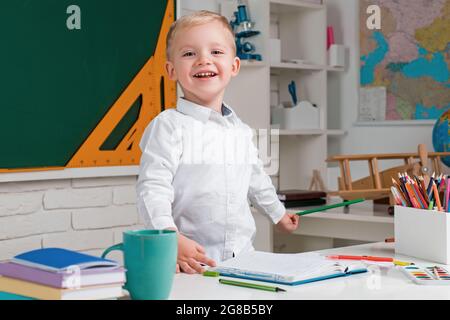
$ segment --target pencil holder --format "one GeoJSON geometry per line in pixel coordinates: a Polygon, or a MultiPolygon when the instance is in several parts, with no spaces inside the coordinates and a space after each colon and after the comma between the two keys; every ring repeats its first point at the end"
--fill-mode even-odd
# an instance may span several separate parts
{"type": "Polygon", "coordinates": [[[395,227],[395,251],[396,253],[410,256],[443,264],[450,264],[450,213],[399,206],[395,206],[395,213],[394,217],[395,227]]]}
{"type": "Polygon", "coordinates": [[[302,129],[320,129],[320,112],[318,107],[313,106],[310,102],[306,101],[301,101],[295,106],[288,108],[279,106],[271,108],[272,124],[279,125],[281,129],[293,130],[302,129]]]}

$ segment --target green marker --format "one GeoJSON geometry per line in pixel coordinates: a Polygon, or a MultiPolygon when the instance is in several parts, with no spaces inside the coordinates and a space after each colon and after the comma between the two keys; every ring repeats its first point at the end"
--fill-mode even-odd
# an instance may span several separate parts
{"type": "Polygon", "coordinates": [[[309,210],[301,211],[294,214],[301,216],[316,212],[325,211],[329,209],[345,206],[365,201],[364,197],[359,199],[351,200],[352,201],[347,201],[340,203],[329,205],[323,206],[309,210]]]}
{"type": "Polygon", "coordinates": [[[283,289],[278,287],[263,285],[252,283],[237,281],[228,280],[224,279],[219,279],[219,283],[224,284],[237,286],[262,290],[274,292],[284,292],[287,291],[283,289]]]}
{"type": "Polygon", "coordinates": [[[220,273],[216,271],[210,271],[206,270],[208,271],[203,272],[203,276],[214,277],[219,277],[220,275],[220,273]]]}

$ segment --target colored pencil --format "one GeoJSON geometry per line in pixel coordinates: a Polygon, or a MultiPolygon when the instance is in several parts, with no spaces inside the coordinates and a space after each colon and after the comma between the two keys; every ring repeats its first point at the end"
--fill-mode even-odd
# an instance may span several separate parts
{"type": "Polygon", "coordinates": [[[450,175],[448,176],[443,174],[437,175],[434,172],[431,177],[427,176],[419,176],[413,175],[409,176],[407,172],[403,173],[398,173],[398,181],[392,177],[392,181],[391,192],[396,204],[403,206],[431,210],[435,208],[439,211],[444,212],[450,212],[450,175]]]}
{"type": "Polygon", "coordinates": [[[433,181],[433,185],[432,189],[433,187],[434,197],[436,202],[437,208],[438,206],[438,211],[442,211],[441,200],[440,202],[439,192],[438,192],[436,184],[433,181]]]}
{"type": "Polygon", "coordinates": [[[428,204],[424,197],[423,198],[422,192],[421,192],[419,187],[415,181],[413,179],[411,182],[414,189],[415,193],[416,194],[423,209],[426,209],[428,204]]]}
{"type": "Polygon", "coordinates": [[[406,189],[405,190],[401,183],[402,182],[398,183],[393,177],[392,180],[392,181],[394,185],[402,196],[406,202],[407,206],[409,207],[413,206],[412,205],[407,194],[406,189]]]}
{"type": "Polygon", "coordinates": [[[422,208],[422,207],[419,203],[414,194],[414,190],[413,189],[409,183],[406,183],[405,186],[408,192],[408,194],[412,203],[415,208],[422,208]]]}
{"type": "Polygon", "coordinates": [[[445,192],[445,211],[448,212],[449,212],[449,202],[450,188],[449,186],[450,182],[450,178],[447,177],[447,180],[445,192]]]}

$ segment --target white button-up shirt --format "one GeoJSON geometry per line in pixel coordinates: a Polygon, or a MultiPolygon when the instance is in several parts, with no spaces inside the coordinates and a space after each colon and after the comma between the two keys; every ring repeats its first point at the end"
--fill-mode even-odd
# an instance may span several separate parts
{"type": "Polygon", "coordinates": [[[262,162],[258,157],[258,152],[252,141],[252,129],[242,122],[231,108],[223,104],[222,114],[179,97],[176,109],[169,109],[159,114],[146,129],[140,143],[142,154],[137,185],[138,209],[148,229],[157,229],[176,228],[187,237],[197,242],[205,248],[207,256],[219,262],[230,258],[245,250],[253,250],[252,242],[256,233],[255,223],[249,207],[248,199],[261,212],[269,216],[275,224],[285,215],[285,208],[279,200],[270,178],[264,171],[262,162]]]}

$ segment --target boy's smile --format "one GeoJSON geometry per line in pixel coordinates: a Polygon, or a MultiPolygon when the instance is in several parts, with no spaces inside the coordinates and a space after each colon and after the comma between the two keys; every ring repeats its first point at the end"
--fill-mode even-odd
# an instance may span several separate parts
{"type": "Polygon", "coordinates": [[[166,69],[170,79],[178,81],[184,92],[184,98],[190,101],[213,109],[220,112],[223,100],[225,89],[232,77],[236,76],[239,72],[240,62],[236,56],[233,44],[234,40],[230,32],[219,22],[213,21],[181,30],[175,35],[173,48],[171,51],[170,59],[166,64],[166,69]]]}
{"type": "Polygon", "coordinates": [[[197,73],[193,76],[196,78],[202,79],[206,79],[211,78],[217,76],[217,73],[213,72],[206,71],[202,71],[197,73]]]}

